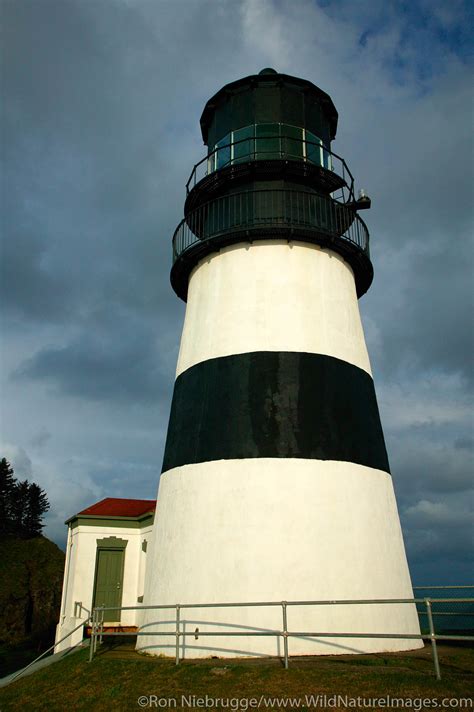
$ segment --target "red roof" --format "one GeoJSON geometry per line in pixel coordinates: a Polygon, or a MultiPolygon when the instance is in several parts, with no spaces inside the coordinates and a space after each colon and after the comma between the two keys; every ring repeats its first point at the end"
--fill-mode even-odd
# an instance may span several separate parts
{"type": "Polygon", "coordinates": [[[106,498],[77,513],[78,515],[107,516],[134,517],[138,517],[149,512],[154,512],[156,507],[156,500],[148,500],[113,498],[106,498]]]}

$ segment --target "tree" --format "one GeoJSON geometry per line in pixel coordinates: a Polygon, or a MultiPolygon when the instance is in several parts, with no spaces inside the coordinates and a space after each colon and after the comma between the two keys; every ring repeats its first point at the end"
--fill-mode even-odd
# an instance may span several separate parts
{"type": "Polygon", "coordinates": [[[0,462],[0,537],[11,535],[24,538],[31,538],[41,535],[43,527],[43,515],[50,507],[46,493],[35,483],[29,483],[28,480],[19,481],[13,476],[14,470],[4,457],[0,462]]]}
{"type": "Polygon", "coordinates": [[[30,485],[28,480],[16,481],[11,497],[11,517],[12,533],[18,536],[26,538],[25,520],[28,504],[29,491],[30,485]]]}
{"type": "Polygon", "coordinates": [[[9,533],[11,526],[11,508],[12,494],[16,481],[13,475],[14,471],[9,462],[4,457],[0,461],[0,536],[9,533]]]}
{"type": "Polygon", "coordinates": [[[36,484],[34,483],[29,485],[27,506],[23,521],[23,525],[27,537],[33,537],[41,535],[43,527],[42,519],[45,512],[49,510],[50,506],[45,492],[36,484]]]}

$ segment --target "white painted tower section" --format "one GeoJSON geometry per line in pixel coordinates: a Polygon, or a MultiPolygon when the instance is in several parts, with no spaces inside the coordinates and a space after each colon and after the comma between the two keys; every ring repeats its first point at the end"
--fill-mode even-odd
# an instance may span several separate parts
{"type": "Polygon", "coordinates": [[[290,351],[323,354],[336,357],[361,368],[370,374],[371,370],[360,317],[353,274],[349,265],[338,254],[304,242],[273,241],[264,240],[230,246],[210,255],[195,268],[190,279],[186,312],[177,369],[177,376],[188,368],[206,359],[255,351],[290,351]]]}
{"type": "MultiPolygon", "coordinates": [[[[155,522],[147,567],[144,605],[220,602],[413,598],[391,476],[387,472],[351,462],[295,458],[250,458],[205,462],[172,468],[161,475],[158,497],[160,515],[155,522]]],[[[229,246],[203,259],[192,272],[176,375],[210,358],[260,351],[303,352],[335,357],[371,374],[352,270],[340,255],[309,243],[263,240],[229,246]]],[[[288,608],[288,629],[294,631],[420,634],[415,606],[408,604],[352,605],[288,608]]],[[[202,609],[181,611],[182,630],[270,631],[283,629],[281,607],[270,608],[202,609]]],[[[181,647],[181,654],[190,657],[282,654],[282,642],[275,637],[187,637],[181,647]]],[[[422,641],[408,639],[313,638],[289,638],[290,654],[390,651],[422,647],[422,641]]],[[[175,638],[142,634],[136,647],[154,654],[173,654],[175,638]]],[[[174,613],[145,612],[143,632],[174,631],[174,613]]]]}

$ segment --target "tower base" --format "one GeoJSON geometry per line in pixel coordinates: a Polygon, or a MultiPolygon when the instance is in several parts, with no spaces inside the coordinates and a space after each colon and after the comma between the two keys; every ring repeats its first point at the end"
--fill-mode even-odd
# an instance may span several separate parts
{"type": "MultiPolygon", "coordinates": [[[[172,604],[356,600],[413,598],[391,477],[383,471],[348,462],[279,458],[258,458],[207,462],[173,468],[160,476],[159,511],[149,552],[144,605],[172,604]]],[[[415,649],[423,646],[422,639],[406,639],[308,636],[307,633],[420,634],[415,604],[347,604],[287,606],[288,630],[304,634],[288,638],[289,655],[367,653],[415,649]]],[[[283,656],[283,637],[269,634],[283,629],[282,605],[257,607],[183,608],[180,612],[180,632],[192,633],[181,638],[180,657],[283,656]],[[228,633],[222,636],[202,635],[218,631],[228,633]]],[[[175,635],[160,636],[160,632],[175,633],[175,610],[144,610],[136,648],[149,654],[175,655],[175,635]]]]}

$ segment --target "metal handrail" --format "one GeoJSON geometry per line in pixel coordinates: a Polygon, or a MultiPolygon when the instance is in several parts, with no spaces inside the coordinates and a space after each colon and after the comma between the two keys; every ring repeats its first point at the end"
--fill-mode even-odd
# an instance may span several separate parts
{"type": "MultiPolygon", "coordinates": [[[[352,599],[318,600],[297,600],[285,601],[286,606],[322,606],[339,605],[402,604],[406,603],[413,604],[426,602],[427,598],[395,598],[393,599],[352,599]]],[[[189,603],[179,604],[180,609],[211,608],[256,607],[261,607],[282,606],[282,601],[252,601],[250,602],[228,602],[206,603],[189,603]]],[[[151,604],[153,605],[125,606],[121,607],[113,606],[97,606],[95,610],[105,611],[126,610],[166,610],[175,609],[177,604],[151,604]]],[[[474,598],[471,597],[467,598],[444,599],[436,598],[427,599],[436,603],[474,603],[474,598]]]]}
{"type": "MultiPolygon", "coordinates": [[[[417,590],[446,590],[469,589],[474,589],[474,585],[454,585],[452,586],[416,586],[412,587],[414,591],[417,590]]],[[[451,600],[459,600],[457,599],[448,599],[451,600]]],[[[440,599],[434,599],[437,601],[440,599]]]]}
{"type": "Polygon", "coordinates": [[[225,195],[210,201],[190,211],[177,227],[172,237],[173,255],[173,264],[188,249],[199,242],[212,239],[222,235],[243,230],[276,227],[301,228],[305,230],[311,230],[352,243],[369,258],[369,232],[363,220],[350,208],[344,204],[329,197],[305,191],[278,189],[265,189],[245,191],[225,195]]]}
{"type": "Polygon", "coordinates": [[[83,627],[91,620],[92,616],[90,616],[83,621],[61,638],[52,645],[31,662],[12,676],[7,683],[9,684],[21,676],[32,666],[36,663],[48,653],[54,649],[58,645],[65,640],[81,627],[83,627]]]}
{"type": "Polygon", "coordinates": [[[268,607],[277,606],[282,608],[282,629],[253,631],[200,631],[199,636],[263,637],[268,636],[282,637],[284,642],[284,665],[287,670],[289,666],[288,638],[292,637],[347,638],[427,640],[431,642],[436,679],[441,679],[437,645],[437,640],[451,640],[474,641],[474,636],[436,634],[433,619],[432,604],[442,602],[474,603],[474,598],[450,599],[414,598],[407,599],[357,599],[301,601],[268,601],[176,604],[166,604],[114,607],[96,607],[93,612],[93,623],[91,633],[90,662],[97,648],[97,641],[102,642],[103,635],[120,636],[131,634],[115,631],[104,631],[104,612],[110,610],[154,610],[173,609],[176,613],[174,631],[137,631],[136,636],[145,635],[174,636],[176,640],[175,651],[176,666],[180,661],[179,648],[181,639],[195,635],[195,631],[180,630],[180,614],[183,609],[219,608],[268,607]],[[287,611],[288,606],[296,606],[394,604],[416,604],[424,603],[429,624],[429,634],[391,633],[364,633],[297,631],[288,630],[287,611]]]}
{"type": "Polygon", "coordinates": [[[297,160],[324,168],[325,167],[307,157],[309,147],[320,149],[331,158],[331,165],[334,159],[341,165],[338,171],[334,170],[334,166],[327,168],[341,177],[349,192],[348,202],[354,199],[354,179],[344,159],[321,143],[304,139],[299,139],[286,135],[278,136],[264,135],[256,137],[249,137],[217,147],[194,165],[186,185],[187,194],[205,177],[225,167],[256,160],[266,154],[270,155],[274,158],[277,153],[279,159],[297,160]],[[245,156],[231,159],[217,168],[209,169],[210,162],[218,162],[213,160],[221,152],[247,142],[253,142],[253,150],[249,151],[245,156]],[[298,142],[305,146],[305,156],[296,155],[282,149],[282,140],[298,142]],[[257,149],[258,140],[279,139],[279,150],[267,150],[257,149]]]}

